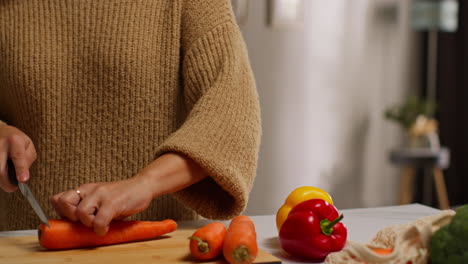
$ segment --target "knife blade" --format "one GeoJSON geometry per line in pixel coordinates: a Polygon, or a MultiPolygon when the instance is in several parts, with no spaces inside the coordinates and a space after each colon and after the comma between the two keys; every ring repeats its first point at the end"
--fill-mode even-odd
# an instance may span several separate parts
{"type": "Polygon", "coordinates": [[[16,171],[13,163],[9,158],[7,162],[8,168],[8,176],[11,183],[19,188],[24,197],[25,197],[41,221],[43,223],[50,227],[47,217],[27,184],[25,183],[18,182],[17,178],[16,177],[16,171]]]}

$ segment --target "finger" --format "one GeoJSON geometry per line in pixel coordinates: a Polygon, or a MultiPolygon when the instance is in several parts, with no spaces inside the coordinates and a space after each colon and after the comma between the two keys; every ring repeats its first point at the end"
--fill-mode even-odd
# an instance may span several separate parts
{"type": "Polygon", "coordinates": [[[12,185],[8,178],[7,157],[8,148],[7,147],[6,140],[0,140],[0,188],[7,192],[12,192],[16,190],[17,188],[16,186],[12,185]]]}
{"type": "Polygon", "coordinates": [[[79,195],[77,194],[75,190],[70,190],[53,196],[51,199],[52,204],[57,213],[61,216],[65,218],[67,218],[73,221],[75,221],[79,220],[76,214],[77,208],[79,204],[81,199],[79,195]]]}
{"type": "Polygon", "coordinates": [[[14,135],[9,138],[9,148],[8,152],[9,156],[13,161],[15,167],[17,178],[19,182],[26,182],[29,178],[29,167],[31,162],[28,162],[27,157],[25,153],[27,145],[26,140],[21,136],[14,135]]]}
{"type": "Polygon", "coordinates": [[[58,204],[60,203],[58,202],[60,197],[63,193],[64,192],[57,194],[53,195],[50,199],[50,201],[54,209],[58,215],[62,218],[66,218],[62,213],[60,208],[58,204]]]}
{"type": "Polygon", "coordinates": [[[95,233],[102,236],[106,234],[108,232],[110,223],[113,219],[116,213],[116,212],[113,206],[109,203],[101,205],[95,217],[93,225],[95,233]]]}
{"type": "Polygon", "coordinates": [[[95,215],[99,209],[98,203],[98,199],[96,195],[90,195],[86,197],[80,202],[80,203],[77,208],[76,213],[77,218],[85,225],[89,227],[93,227],[93,223],[95,218],[95,215]]]}
{"type": "Polygon", "coordinates": [[[25,152],[26,154],[26,160],[28,163],[28,167],[29,169],[36,160],[37,158],[37,153],[34,145],[31,141],[26,148],[25,152]]]}

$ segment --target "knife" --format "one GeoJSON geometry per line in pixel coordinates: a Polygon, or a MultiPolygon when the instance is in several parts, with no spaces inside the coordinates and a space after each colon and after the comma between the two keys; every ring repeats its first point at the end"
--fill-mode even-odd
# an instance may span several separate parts
{"type": "Polygon", "coordinates": [[[8,159],[7,161],[8,169],[8,176],[11,183],[19,188],[24,197],[25,197],[30,204],[37,215],[40,218],[41,222],[50,227],[47,216],[45,214],[32,192],[26,183],[22,183],[17,181],[16,175],[16,171],[13,163],[12,160],[8,159]]]}

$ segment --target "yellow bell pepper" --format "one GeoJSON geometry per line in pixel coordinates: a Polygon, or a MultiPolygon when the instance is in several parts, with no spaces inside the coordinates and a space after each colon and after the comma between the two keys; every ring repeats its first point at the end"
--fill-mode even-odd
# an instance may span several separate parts
{"type": "Polygon", "coordinates": [[[304,186],[297,188],[293,191],[290,194],[286,199],[284,204],[279,209],[276,215],[276,223],[278,231],[279,231],[284,222],[288,216],[293,207],[304,201],[315,199],[320,199],[324,200],[333,205],[333,202],[331,197],[328,193],[321,189],[316,187],[308,186],[304,186]]]}

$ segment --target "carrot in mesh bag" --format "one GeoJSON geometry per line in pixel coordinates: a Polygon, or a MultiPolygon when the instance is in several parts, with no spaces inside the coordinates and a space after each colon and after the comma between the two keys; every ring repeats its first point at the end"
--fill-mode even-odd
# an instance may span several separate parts
{"type": "Polygon", "coordinates": [[[329,264],[340,264],[344,263],[351,264],[377,263],[386,264],[402,263],[423,264],[427,264],[429,259],[429,243],[432,235],[438,230],[449,223],[455,214],[453,210],[444,210],[437,214],[419,219],[410,223],[401,225],[390,226],[380,230],[369,244],[364,244],[352,241],[348,241],[342,251],[329,254],[324,263],[329,264]]]}

